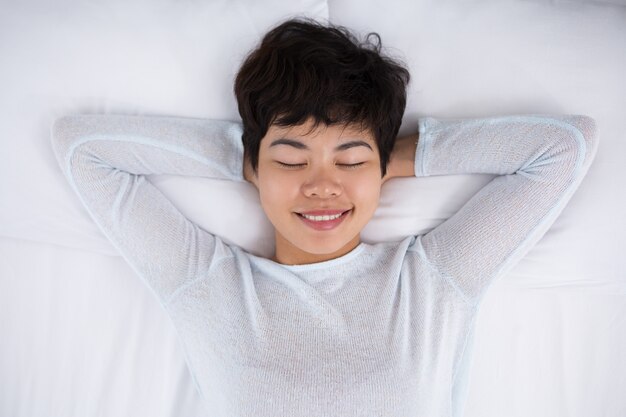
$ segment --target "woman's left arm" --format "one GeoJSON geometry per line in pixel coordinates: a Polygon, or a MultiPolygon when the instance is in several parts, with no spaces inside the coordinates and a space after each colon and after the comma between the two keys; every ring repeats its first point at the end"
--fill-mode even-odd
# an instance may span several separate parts
{"type": "Polygon", "coordinates": [[[473,119],[439,119],[427,117],[419,120],[419,139],[415,149],[414,170],[415,176],[425,176],[479,173],[499,174],[471,198],[457,213],[423,236],[418,236],[415,248],[436,271],[453,285],[469,303],[476,304],[494,279],[504,274],[522,258],[546,232],[560,214],[588,171],[598,147],[598,139],[595,119],[582,115],[549,116],[545,115],[521,115],[473,119]]]}

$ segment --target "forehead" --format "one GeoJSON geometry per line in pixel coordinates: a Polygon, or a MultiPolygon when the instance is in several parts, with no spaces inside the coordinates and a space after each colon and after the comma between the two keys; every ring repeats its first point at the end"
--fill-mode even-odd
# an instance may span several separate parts
{"type": "Polygon", "coordinates": [[[295,139],[300,138],[305,139],[317,137],[324,137],[337,140],[342,139],[360,139],[375,143],[375,138],[373,132],[366,127],[359,124],[345,124],[327,125],[320,122],[317,127],[310,118],[307,122],[299,125],[283,126],[272,124],[268,130],[267,135],[275,138],[280,137],[291,138],[295,139]]]}

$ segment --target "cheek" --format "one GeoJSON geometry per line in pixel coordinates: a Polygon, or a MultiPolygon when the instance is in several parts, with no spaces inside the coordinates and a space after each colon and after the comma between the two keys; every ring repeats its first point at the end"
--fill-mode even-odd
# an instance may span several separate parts
{"type": "Polygon", "coordinates": [[[373,175],[368,175],[359,178],[355,178],[351,183],[350,189],[352,195],[360,200],[367,201],[374,200],[378,201],[380,194],[381,182],[377,176],[373,175]]]}
{"type": "Polygon", "coordinates": [[[298,195],[299,186],[297,182],[285,175],[270,175],[259,180],[259,194],[262,205],[266,208],[282,208],[286,205],[292,204],[294,199],[298,195]]]}

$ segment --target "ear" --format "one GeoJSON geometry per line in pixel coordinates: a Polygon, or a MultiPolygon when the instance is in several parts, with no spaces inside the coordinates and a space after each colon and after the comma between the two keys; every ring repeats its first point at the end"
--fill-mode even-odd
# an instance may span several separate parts
{"type": "Polygon", "coordinates": [[[390,164],[388,164],[387,167],[385,175],[381,180],[381,186],[385,184],[389,179],[393,178],[393,174],[390,171],[390,164]]]}
{"type": "Polygon", "coordinates": [[[258,179],[257,175],[253,171],[251,163],[248,157],[244,155],[243,166],[243,175],[246,180],[251,183],[258,189],[258,179]]]}

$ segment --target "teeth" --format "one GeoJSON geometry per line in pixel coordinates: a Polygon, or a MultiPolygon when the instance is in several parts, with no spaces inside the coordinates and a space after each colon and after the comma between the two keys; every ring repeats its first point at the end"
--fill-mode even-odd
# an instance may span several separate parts
{"type": "Polygon", "coordinates": [[[310,220],[317,221],[327,221],[335,219],[341,216],[343,214],[339,214],[331,216],[326,215],[324,216],[311,216],[303,214],[302,214],[304,217],[310,220]]]}

